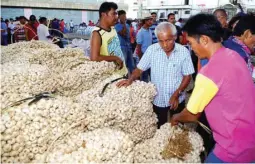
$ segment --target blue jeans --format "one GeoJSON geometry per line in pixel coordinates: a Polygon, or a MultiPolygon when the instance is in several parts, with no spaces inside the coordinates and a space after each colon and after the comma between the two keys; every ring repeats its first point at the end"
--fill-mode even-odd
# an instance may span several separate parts
{"type": "Polygon", "coordinates": [[[206,159],[204,163],[227,163],[223,161],[216,156],[213,152],[214,151],[210,152],[210,153],[206,159]]]}
{"type": "Polygon", "coordinates": [[[135,68],[134,60],[133,57],[133,53],[131,48],[127,48],[121,47],[121,49],[125,59],[125,63],[129,71],[129,74],[131,74],[135,68]]]}

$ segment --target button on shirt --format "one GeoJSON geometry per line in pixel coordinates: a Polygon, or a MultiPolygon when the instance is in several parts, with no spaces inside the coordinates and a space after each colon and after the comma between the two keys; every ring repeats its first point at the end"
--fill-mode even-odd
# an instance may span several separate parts
{"type": "MultiPolygon", "coordinates": [[[[147,49],[137,67],[144,71],[151,68],[151,82],[155,85],[157,90],[157,94],[154,99],[153,104],[159,107],[166,107],[170,106],[169,101],[174,92],[178,89],[182,81],[183,76],[190,75],[194,73],[194,69],[189,51],[183,46],[179,44],[175,43],[175,46],[169,57],[168,57],[164,51],[158,43],[152,45],[147,49]]],[[[182,93],[179,98],[179,104],[185,100],[185,93],[182,93]]]]}
{"type": "Polygon", "coordinates": [[[141,45],[141,49],[142,53],[144,53],[148,47],[152,44],[152,33],[150,29],[146,29],[142,27],[138,32],[136,41],[138,42],[136,43],[141,45]]]}

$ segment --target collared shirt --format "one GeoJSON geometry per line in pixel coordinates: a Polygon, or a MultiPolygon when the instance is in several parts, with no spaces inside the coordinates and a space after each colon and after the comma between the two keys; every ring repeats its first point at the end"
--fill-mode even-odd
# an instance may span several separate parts
{"type": "Polygon", "coordinates": [[[152,44],[152,33],[150,29],[146,29],[142,27],[138,32],[136,41],[138,42],[136,43],[141,45],[141,49],[142,53],[145,53],[146,49],[152,44]]]}
{"type": "Polygon", "coordinates": [[[119,23],[118,22],[115,26],[115,28],[117,32],[121,47],[122,48],[131,48],[130,33],[130,29],[129,29],[130,27],[127,23],[126,26],[126,34],[127,35],[123,36],[118,33],[123,30],[124,26],[123,24],[119,23]]]}
{"type": "Polygon", "coordinates": [[[152,42],[153,44],[158,42],[155,32],[155,29],[158,24],[157,20],[156,22],[154,22],[150,28],[150,29],[152,32],[152,42]]]}
{"type": "Polygon", "coordinates": [[[213,151],[216,156],[225,162],[236,163],[246,163],[255,161],[255,93],[255,88],[251,77],[244,61],[235,51],[222,47],[211,57],[208,63],[200,71],[196,78],[195,87],[188,103],[187,108],[191,113],[196,114],[201,112],[204,110],[213,133],[213,136],[216,142],[215,147],[213,151]]]}
{"type": "MultiPolygon", "coordinates": [[[[189,51],[183,46],[179,44],[175,43],[175,46],[169,57],[168,57],[164,51],[158,43],[152,45],[147,49],[137,67],[143,71],[147,70],[151,67],[151,82],[155,85],[157,90],[157,94],[154,99],[153,104],[160,107],[166,107],[170,106],[169,101],[174,92],[178,89],[183,79],[183,76],[190,75],[194,73],[194,69],[189,51]]],[[[179,98],[179,104],[185,100],[185,93],[182,93],[179,98]]]]}

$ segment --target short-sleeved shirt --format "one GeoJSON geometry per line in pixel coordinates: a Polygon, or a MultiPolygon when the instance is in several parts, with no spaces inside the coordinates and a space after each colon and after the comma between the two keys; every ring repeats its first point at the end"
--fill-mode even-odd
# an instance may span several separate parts
{"type": "Polygon", "coordinates": [[[213,136],[216,142],[214,153],[217,157],[225,162],[255,162],[255,88],[251,77],[245,62],[235,51],[222,47],[211,57],[207,65],[202,68],[196,78],[195,87],[186,108],[192,113],[195,114],[205,111],[208,121],[213,133],[213,136]]]}
{"type": "Polygon", "coordinates": [[[157,20],[156,22],[154,22],[150,28],[150,29],[152,32],[152,42],[153,44],[158,42],[157,38],[155,34],[155,28],[156,28],[158,24],[157,20]]]}
{"type": "MultiPolygon", "coordinates": [[[[142,57],[138,65],[137,66],[140,70],[145,71],[151,68],[151,82],[155,85],[157,90],[157,94],[154,99],[153,104],[159,107],[170,107],[169,101],[174,92],[178,89],[182,81],[184,76],[190,75],[194,73],[194,69],[189,51],[183,46],[179,44],[175,43],[174,48],[169,57],[166,54],[159,44],[160,43],[155,43],[148,48],[142,57]]],[[[185,93],[182,93],[178,100],[181,104],[185,99],[185,93]]]]}
{"type": "Polygon", "coordinates": [[[50,40],[46,37],[50,36],[49,32],[48,27],[43,24],[41,24],[37,27],[37,31],[39,40],[48,41],[50,40]]]}
{"type": "Polygon", "coordinates": [[[152,33],[150,29],[146,29],[142,27],[138,32],[136,40],[137,44],[140,44],[141,45],[141,49],[142,53],[145,53],[146,49],[152,44],[152,33]]]}

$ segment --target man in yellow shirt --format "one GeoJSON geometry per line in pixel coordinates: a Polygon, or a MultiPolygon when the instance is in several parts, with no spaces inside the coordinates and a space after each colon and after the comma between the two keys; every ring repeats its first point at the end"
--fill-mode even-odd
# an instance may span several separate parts
{"type": "Polygon", "coordinates": [[[115,28],[114,30],[114,26],[117,22],[118,16],[117,18],[117,13],[116,11],[118,7],[116,3],[110,2],[105,2],[103,3],[102,3],[99,9],[99,15],[100,17],[99,26],[95,27],[92,34],[91,39],[91,52],[90,57],[92,61],[102,61],[115,62],[121,71],[123,75],[127,73],[127,70],[123,63],[124,59],[124,57],[121,50],[119,38],[118,37],[115,28]]]}

